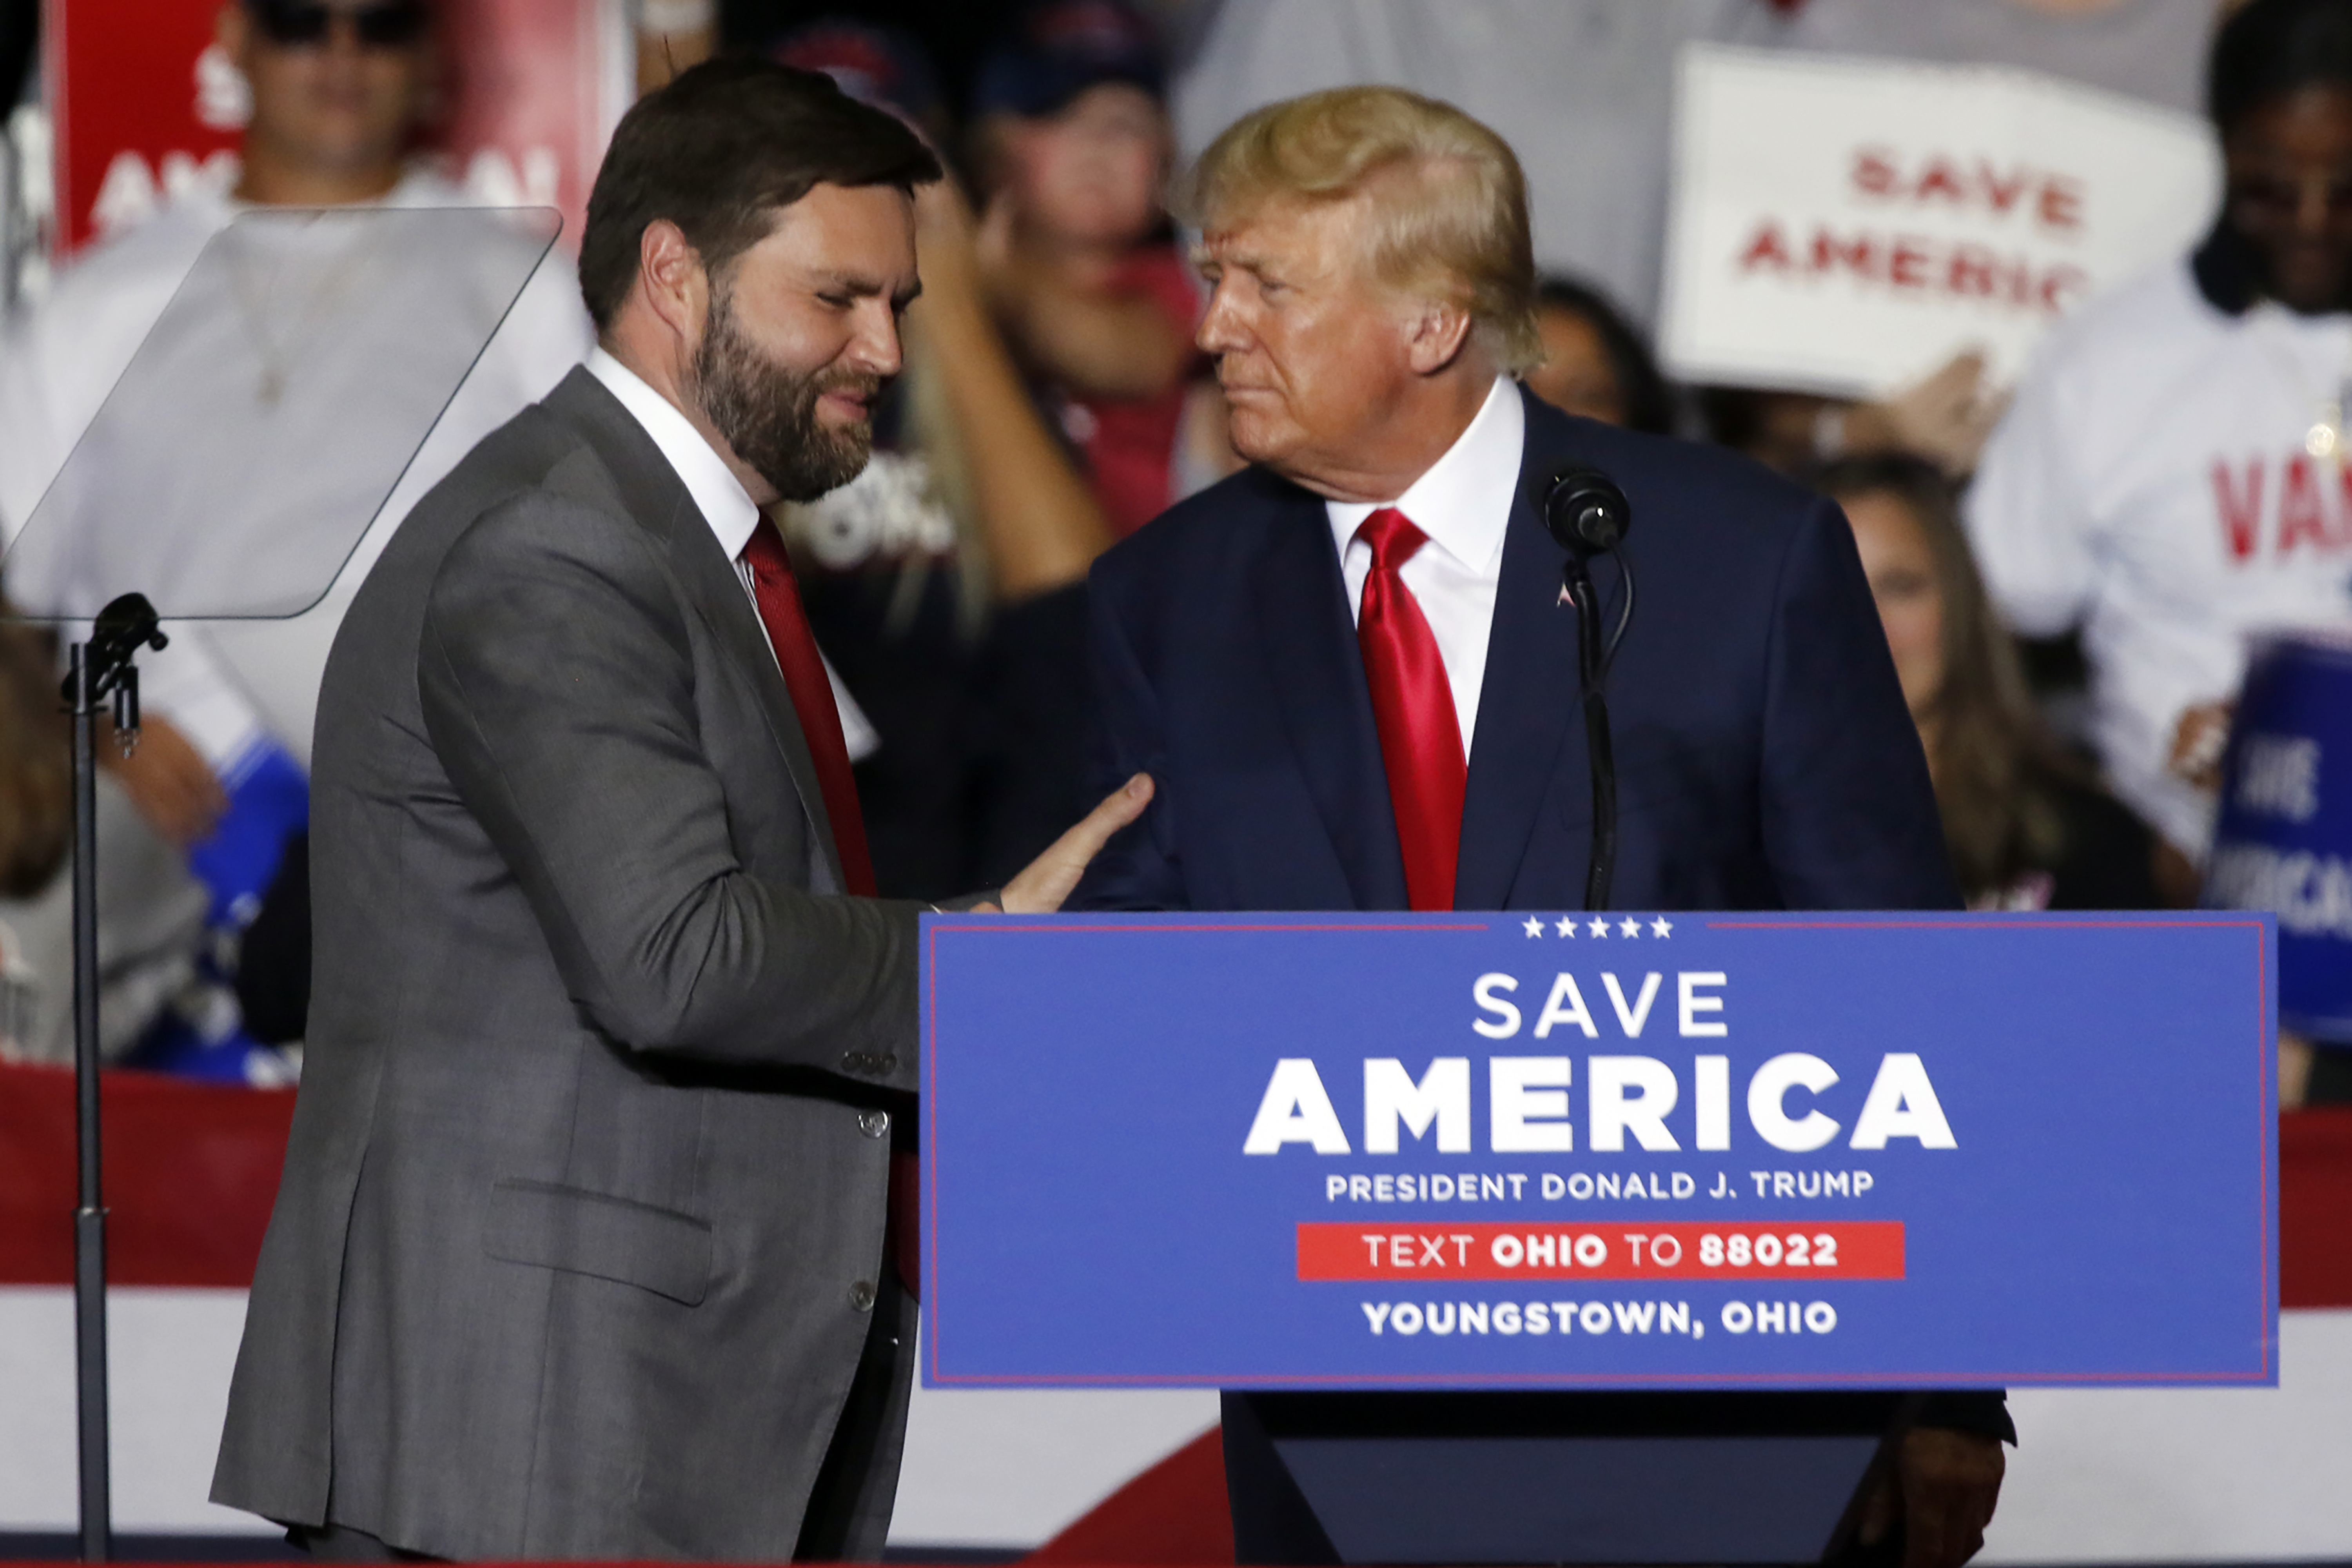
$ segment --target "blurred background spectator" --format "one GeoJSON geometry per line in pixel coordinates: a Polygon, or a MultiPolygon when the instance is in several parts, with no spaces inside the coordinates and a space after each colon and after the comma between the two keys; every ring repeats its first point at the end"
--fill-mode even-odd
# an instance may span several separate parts
{"type": "Polygon", "coordinates": [[[1674,435],[1678,422],[1674,394],[1640,331],[1597,289],[1571,279],[1551,275],[1539,282],[1537,321],[1546,358],[1523,377],[1529,391],[1564,411],[1654,435],[1674,435]]]}
{"type": "Polygon", "coordinates": [[[1967,506],[1970,532],[1996,604],[2021,633],[2043,637],[2081,626],[2094,685],[2093,739],[2113,787],[2168,845],[2166,892],[2190,902],[2210,826],[2212,777],[2249,633],[2266,626],[2340,624],[2352,610],[2346,582],[2352,519],[2344,512],[2341,458],[2347,369],[2352,355],[2352,13],[2337,0],[2254,0],[2231,18],[2213,52],[2210,96],[2228,168],[2227,195],[2210,235],[2194,253],[2093,305],[2053,335],[1989,447],[1967,506]]]}
{"type": "MultiPolygon", "coordinates": [[[[955,184],[942,182],[918,197],[923,294],[907,314],[905,371],[877,417],[875,458],[857,480],[813,504],[782,508],[779,522],[794,551],[812,626],[864,721],[856,771],[878,886],[890,896],[937,898],[1003,879],[1056,836],[1076,812],[1085,691],[1083,582],[1088,565],[1113,536],[1102,506],[1016,363],[990,305],[972,209],[955,184]]],[[[844,86],[939,138],[949,121],[932,64],[911,34],[834,16],[785,35],[772,49],[785,63],[828,71],[844,86]]]]}
{"type": "Polygon", "coordinates": [[[1959,524],[1952,487],[1936,467],[1920,458],[1895,454],[1841,460],[1822,470],[1817,485],[1841,505],[1851,522],[1904,691],[1929,763],[1956,876],[1969,907],[1979,910],[2139,909],[2155,906],[2154,844],[2146,827],[2099,787],[2093,768],[2058,746],[2035,711],[2012,644],[1990,605],[1959,524]]]}
{"type": "MultiPolygon", "coordinates": [[[[2225,199],[2209,237],[2189,257],[2092,306],[2053,338],[1988,451],[1968,509],[1971,531],[1997,604],[2021,631],[2044,635],[2080,626],[2093,679],[2095,742],[2116,790],[2162,837],[2164,891],[2176,903],[2193,900],[2209,840],[2231,698],[2244,672],[2248,637],[2266,627],[2341,626],[2352,619],[2352,518],[2343,478],[2347,384],[2352,377],[2352,10],[2335,0],[2252,0],[2227,20],[2212,50],[2207,98],[2226,161],[2225,199]]],[[[2284,1039],[2283,1085],[2292,1098],[2311,1067],[2308,1043],[2284,1039]]],[[[2346,1078],[2331,1060],[2316,1079],[2333,1096],[2346,1078]]]]}
{"type": "MultiPolygon", "coordinates": [[[[70,855],[72,824],[67,727],[58,699],[55,640],[44,630],[0,620],[0,1058],[64,1063],[72,1059],[70,888],[62,872],[70,855]]],[[[117,1061],[133,1050],[164,1010],[194,983],[208,900],[176,849],[149,826],[112,775],[97,780],[98,822],[108,850],[100,862],[99,962],[102,1056],[117,1061]]]]}
{"type": "Polygon", "coordinates": [[[2203,108],[2203,64],[2215,23],[2215,0],[1806,0],[1795,12],[1785,44],[1800,50],[1941,64],[1986,64],[2038,71],[2193,114],[2203,108]]]}
{"type": "Polygon", "coordinates": [[[973,92],[970,158],[982,214],[977,247],[990,300],[1013,348],[1081,459],[1090,485],[1115,533],[1130,533],[1182,495],[1237,465],[1224,452],[1221,405],[1192,339],[1202,305],[1194,272],[1178,246],[1160,196],[1168,179],[1171,136],[1162,99],[1164,75],[1157,41],[1141,17],[1117,0],[1051,0],[1024,13],[982,66],[973,92]]]}
{"type": "Polygon", "coordinates": [[[1398,85],[1455,104],[1495,129],[1519,151],[1528,181],[1538,268],[1588,279],[1645,327],[1655,321],[1668,193],[1675,59],[1689,42],[1773,43],[1784,22],[1765,0],[1169,0],[1160,6],[1184,49],[1173,97],[1181,150],[1192,157],[1241,114],[1285,97],[1359,81],[1398,85]]]}
{"type": "MultiPolygon", "coordinates": [[[[436,14],[426,0],[329,5],[304,0],[231,0],[218,10],[218,41],[250,104],[233,189],[194,181],[151,217],[79,257],[39,305],[10,321],[0,339],[0,524],[15,538],[199,254],[241,212],[267,207],[443,207],[467,205],[462,190],[410,158],[436,89],[436,14]]],[[[142,658],[143,737],[133,753],[102,748],[106,768],[149,832],[173,848],[209,895],[210,924],[182,955],[198,977],[143,1045],[142,1060],[236,1079],[288,1070],[242,1030],[230,986],[236,937],[273,879],[284,843],[307,821],[306,771],[319,679],[334,630],[363,570],[410,502],[477,439],[554,384],[586,351],[589,332],[569,266],[560,258],[541,268],[470,376],[329,602],[292,622],[175,626],[171,648],[142,658]]],[[[329,285],[281,288],[289,275],[241,252],[228,268],[236,298],[219,300],[268,370],[246,395],[274,401],[273,376],[310,355],[333,356],[329,285]]],[[[302,490],[324,527],[362,525],[377,497],[353,492],[320,453],[307,474],[299,457],[281,479],[302,490]]],[[[82,560],[77,567],[110,584],[133,584],[153,560],[112,529],[91,532],[84,555],[112,549],[121,559],[82,560]]],[[[155,496],[151,537],[202,538],[212,519],[173,516],[171,495],[155,496]]],[[[29,580],[21,561],[11,562],[9,591],[34,614],[67,585],[29,580]]],[[[102,867],[152,859],[149,846],[120,843],[121,815],[110,811],[102,867]]],[[[44,515],[43,529],[72,529],[73,519],[44,515]]],[[[41,984],[56,988],[68,975],[44,966],[41,984]]],[[[340,276],[349,279],[365,261],[355,249],[340,276]]],[[[192,423],[183,440],[204,441],[203,426],[192,423]]],[[[168,584],[151,586],[168,614],[168,584]]]]}

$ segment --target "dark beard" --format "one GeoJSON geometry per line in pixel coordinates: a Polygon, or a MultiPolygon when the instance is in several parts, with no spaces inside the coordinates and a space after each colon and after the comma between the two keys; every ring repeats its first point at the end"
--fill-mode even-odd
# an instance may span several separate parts
{"type": "Polygon", "coordinates": [[[832,390],[849,390],[872,399],[884,384],[879,377],[842,368],[801,376],[767,360],[740,331],[732,316],[730,291],[713,291],[710,313],[692,365],[688,393],[739,458],[788,501],[811,501],[856,478],[868,462],[873,437],[870,421],[844,431],[828,431],[816,419],[817,400],[832,390]]]}

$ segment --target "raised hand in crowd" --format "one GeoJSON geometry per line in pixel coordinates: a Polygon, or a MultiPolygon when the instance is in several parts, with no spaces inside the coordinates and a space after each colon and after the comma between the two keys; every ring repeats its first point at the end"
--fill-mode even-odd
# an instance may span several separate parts
{"type": "Polygon", "coordinates": [[[2007,395],[1994,388],[1987,378],[1984,353],[1971,349],[1961,352],[1926,376],[1885,399],[1859,404],[1823,417],[1842,422],[1832,439],[1822,444],[1854,456],[1902,450],[1935,462],[1949,478],[1961,479],[1973,471],[1985,445],[2007,406],[2007,395]]]}
{"type": "Polygon", "coordinates": [[[2168,759],[2170,772],[2202,791],[2217,791],[2221,781],[2221,770],[2235,705],[2230,701],[2217,701],[2190,706],[2180,712],[2174,727],[2168,759]]]}
{"type": "Polygon", "coordinates": [[[907,329],[927,365],[935,366],[959,439],[996,595],[1013,602],[1079,581],[1111,537],[1096,500],[1039,415],[985,303],[971,205],[950,180],[923,187],[916,198],[918,246],[925,292],[908,310],[907,329]]]}

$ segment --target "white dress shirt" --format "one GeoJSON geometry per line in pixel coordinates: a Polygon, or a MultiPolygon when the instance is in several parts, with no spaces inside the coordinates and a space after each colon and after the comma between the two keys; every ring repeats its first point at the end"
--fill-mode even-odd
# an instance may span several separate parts
{"type": "MultiPolygon", "coordinates": [[[[742,554],[762,518],[759,508],[718,453],[678,408],[599,345],[589,353],[585,366],[643,426],[682,482],[727,556],[756,613],[758,602],[751,572],[742,554]]],[[[828,660],[824,663],[840,716],[848,755],[855,762],[877,750],[879,736],[843,684],[828,660]]]]}
{"type": "Polygon", "coordinates": [[[1400,576],[1415,599],[1438,647],[1453,693],[1465,759],[1474,741],[1507,529],[1523,457],[1525,412],[1517,384],[1499,375],[1478,414],[1449,449],[1396,500],[1380,503],[1325,502],[1345,577],[1351,616],[1360,615],[1363,586],[1371,570],[1371,546],[1356,537],[1364,521],[1382,506],[1395,507],[1429,539],[1401,569],[1400,576]]]}

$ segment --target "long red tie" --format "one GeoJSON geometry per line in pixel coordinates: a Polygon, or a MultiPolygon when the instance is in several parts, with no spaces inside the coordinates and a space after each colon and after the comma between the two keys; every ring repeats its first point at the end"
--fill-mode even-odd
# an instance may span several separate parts
{"type": "MultiPolygon", "coordinates": [[[[743,550],[743,561],[751,568],[755,601],[814,761],[848,892],[874,897],[877,888],[849,757],[831,683],[811,633],[784,543],[773,522],[763,515],[743,550]]],[[[919,1294],[919,1181],[916,1157],[910,1151],[894,1150],[890,1160],[886,1248],[909,1295],[919,1294]]]]}
{"type": "Polygon", "coordinates": [[[1372,568],[1364,584],[1358,619],[1360,647],[1368,680],[1404,868],[1410,907],[1416,911],[1453,910],[1467,766],[1451,687],[1435,639],[1412,592],[1400,576],[1402,567],[1426,542],[1425,534],[1395,508],[1381,508],[1368,516],[1357,533],[1372,550],[1372,568]]]}
{"type": "Polygon", "coordinates": [[[830,680],[812,636],[783,541],[772,521],[762,516],[741,555],[751,570],[757,606],[814,761],[847,891],[873,897],[876,885],[848,754],[830,680]]]}

